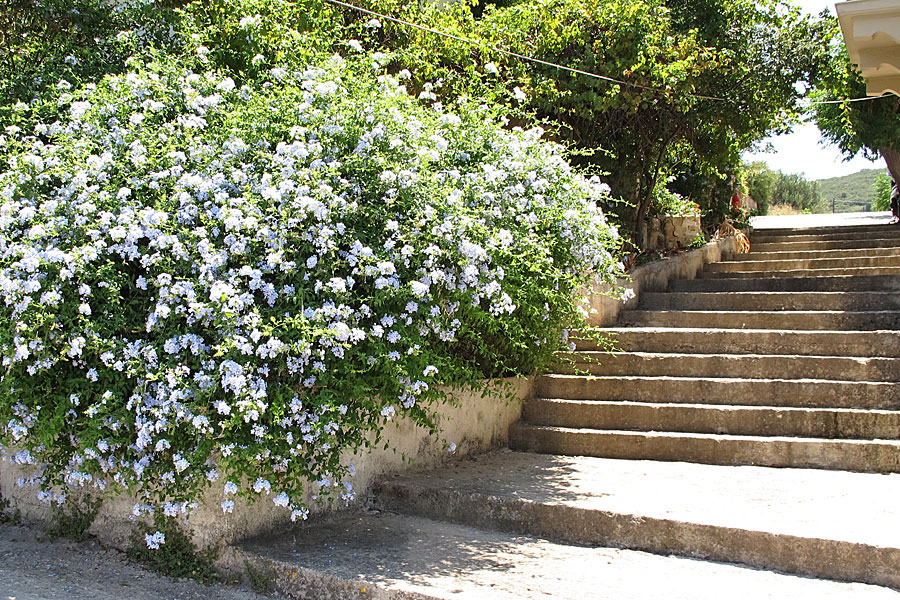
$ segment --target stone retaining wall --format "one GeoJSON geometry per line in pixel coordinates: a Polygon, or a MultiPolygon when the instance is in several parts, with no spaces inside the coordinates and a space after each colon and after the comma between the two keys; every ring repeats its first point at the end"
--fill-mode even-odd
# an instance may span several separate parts
{"type": "Polygon", "coordinates": [[[592,312],[588,319],[588,323],[593,326],[606,327],[614,325],[618,318],[620,311],[637,307],[641,292],[660,292],[666,290],[670,281],[676,279],[694,279],[699,271],[707,264],[721,261],[725,254],[736,252],[736,238],[732,236],[712,241],[698,249],[665,258],[636,268],[630,274],[630,279],[620,281],[621,286],[634,291],[627,299],[621,300],[607,295],[609,288],[597,288],[590,295],[592,312]]]}
{"type": "MultiPolygon", "coordinates": [[[[426,430],[405,419],[399,419],[385,428],[380,445],[368,450],[362,449],[354,455],[348,455],[347,461],[355,464],[355,476],[350,480],[357,495],[356,503],[363,503],[370,486],[380,476],[405,470],[434,467],[454,456],[478,453],[507,445],[510,425],[520,418],[522,402],[532,393],[533,378],[504,379],[492,387],[493,393],[487,397],[473,391],[455,390],[451,392],[455,404],[441,406],[438,411],[438,425],[443,430],[440,437],[433,436],[426,430]],[[452,442],[457,445],[452,455],[445,445],[452,442]],[[387,442],[389,450],[382,448],[387,442]]],[[[197,545],[208,546],[221,542],[228,543],[280,529],[289,524],[289,512],[274,505],[270,496],[264,496],[253,505],[237,501],[233,514],[224,515],[218,504],[223,500],[221,485],[216,484],[202,505],[190,518],[189,525],[197,545]]],[[[127,546],[132,527],[131,512],[135,502],[132,498],[118,497],[105,502],[90,531],[104,543],[122,549],[127,546]]],[[[52,515],[52,507],[36,500],[36,487],[18,488],[14,482],[25,473],[18,467],[4,460],[0,464],[0,495],[9,500],[26,521],[48,522],[52,515]]],[[[343,505],[316,503],[308,492],[306,500],[314,515],[342,509],[343,505]]]]}
{"type": "MultiPolygon", "coordinates": [[[[455,456],[472,454],[507,445],[510,425],[520,418],[522,402],[532,394],[533,378],[503,379],[504,398],[465,391],[454,391],[455,404],[442,406],[438,412],[438,424],[443,430],[440,438],[406,420],[400,419],[386,428],[381,445],[368,450],[363,449],[346,459],[355,465],[355,475],[352,480],[358,503],[363,502],[372,483],[381,476],[415,468],[427,468],[439,465],[451,456],[444,443],[456,443],[455,456]],[[390,449],[383,449],[385,441],[390,449]]],[[[671,257],[637,268],[621,285],[634,291],[634,296],[626,300],[618,300],[603,294],[609,290],[596,289],[591,295],[593,312],[588,321],[593,326],[609,326],[615,323],[621,310],[636,307],[641,292],[665,290],[672,279],[693,279],[707,263],[720,261],[723,255],[735,250],[735,238],[731,237],[714,241],[699,249],[671,257]]],[[[237,503],[233,514],[224,515],[219,507],[222,497],[221,490],[217,486],[208,496],[202,507],[191,516],[189,524],[197,544],[207,546],[222,542],[229,543],[282,528],[290,521],[287,511],[276,506],[265,496],[255,504],[237,503]]],[[[133,524],[130,517],[134,499],[119,497],[105,502],[90,531],[105,543],[120,548],[126,547],[133,524]]],[[[27,521],[48,521],[53,508],[36,500],[34,487],[19,488],[14,483],[24,472],[7,461],[0,461],[0,495],[10,501],[27,521]]],[[[313,501],[310,492],[306,500],[314,514],[323,514],[341,508],[313,501]]]]}

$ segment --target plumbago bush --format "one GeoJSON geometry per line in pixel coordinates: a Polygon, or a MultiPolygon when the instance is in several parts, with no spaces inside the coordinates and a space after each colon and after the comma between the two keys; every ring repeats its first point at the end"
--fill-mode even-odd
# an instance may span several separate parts
{"type": "MultiPolygon", "coordinates": [[[[377,56],[354,65],[337,58],[295,73],[274,68],[264,84],[239,87],[222,73],[191,73],[164,60],[130,63],[129,71],[74,90],[63,80],[33,105],[21,104],[0,138],[0,356],[0,442],[13,462],[31,467],[42,498],[62,502],[69,488],[88,488],[137,495],[136,516],[158,510],[171,517],[191,512],[210,487],[221,493],[221,510],[231,513],[236,496],[267,500],[305,518],[304,485],[318,496],[352,498],[352,465],[341,463],[341,452],[370,443],[388,420],[404,415],[434,430],[433,409],[448,385],[477,385],[480,378],[538,370],[561,346],[561,331],[584,318],[576,292],[587,284],[615,280],[617,235],[597,207],[607,189],[572,172],[560,148],[540,141],[541,131],[505,131],[487,108],[467,107],[456,114],[407,95],[400,76],[377,76],[377,56]],[[33,125],[33,114],[51,103],[57,107],[57,120],[33,125]]],[[[165,540],[148,534],[148,546],[165,540]]]]}

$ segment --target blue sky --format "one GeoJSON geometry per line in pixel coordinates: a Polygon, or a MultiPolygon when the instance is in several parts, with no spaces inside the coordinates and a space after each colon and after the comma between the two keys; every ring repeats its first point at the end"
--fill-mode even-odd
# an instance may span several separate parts
{"type": "MultiPolygon", "coordinates": [[[[753,153],[744,155],[745,160],[763,160],[773,169],[789,173],[803,173],[809,179],[820,179],[850,174],[869,168],[884,168],[884,161],[871,162],[861,157],[845,162],[840,152],[835,147],[822,145],[820,133],[814,124],[797,125],[791,134],[773,137],[766,140],[775,147],[775,153],[753,153]]],[[[834,13],[834,2],[818,0],[793,0],[794,4],[813,14],[818,14],[826,7],[834,13]]]]}

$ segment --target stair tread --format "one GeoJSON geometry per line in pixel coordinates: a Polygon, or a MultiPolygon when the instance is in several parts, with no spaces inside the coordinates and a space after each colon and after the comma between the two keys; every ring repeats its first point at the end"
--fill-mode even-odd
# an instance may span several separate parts
{"type": "Polygon", "coordinates": [[[243,543],[239,549],[280,576],[299,598],[326,596],[308,596],[305,588],[331,588],[329,598],[437,599],[522,600],[551,597],[562,600],[582,600],[589,597],[628,600],[662,597],[678,600],[717,600],[727,588],[731,597],[740,598],[741,590],[752,590],[752,597],[773,597],[886,598],[898,596],[885,587],[818,580],[735,565],[612,548],[567,545],[533,537],[493,531],[385,511],[346,515],[329,522],[300,528],[286,534],[243,543]]]}
{"type": "Polygon", "coordinates": [[[860,357],[833,355],[811,355],[764,353],[743,353],[739,354],[731,353],[676,352],[659,352],[627,351],[578,350],[563,353],[563,358],[576,358],[581,355],[586,355],[590,358],[605,356],[617,357],[626,356],[635,356],[647,358],[682,358],[686,357],[697,358],[732,358],[736,360],[743,359],[777,358],[810,360],[821,359],[831,359],[852,361],[865,364],[870,361],[896,361],[900,362],[900,358],[882,357],[875,356],[869,357],[860,357]]]}
{"type": "Polygon", "coordinates": [[[716,378],[727,377],[740,377],[746,379],[767,379],[776,374],[780,379],[824,379],[828,380],[900,382],[900,358],[783,354],[675,352],[622,352],[580,351],[560,355],[560,362],[551,370],[551,374],[597,375],[683,376],[716,378]]]}
{"type": "MultiPolygon", "coordinates": [[[[756,290],[728,291],[711,292],[717,295],[728,296],[772,296],[776,297],[795,296],[865,296],[894,297],[898,293],[894,290],[876,290],[872,291],[858,290],[851,291],[807,290],[802,291],[756,290]]],[[[709,294],[710,292],[676,291],[664,291],[660,292],[644,292],[640,296],[661,296],[665,295],[674,296],[679,296],[709,294]]]]}
{"type": "Polygon", "coordinates": [[[743,441],[752,442],[779,442],[831,444],[868,445],[878,444],[900,448],[900,440],[881,438],[870,439],[850,438],[821,438],[804,436],[729,434],[656,430],[650,431],[641,431],[617,429],[602,429],[586,427],[567,427],[519,422],[516,427],[535,430],[544,430],[575,434],[589,432],[593,434],[603,434],[636,437],[647,437],[680,439],[697,438],[711,440],[743,441]]]}
{"type": "Polygon", "coordinates": [[[718,279],[743,278],[778,277],[806,277],[831,277],[847,275],[846,271],[852,271],[855,276],[891,275],[900,274],[900,266],[879,266],[877,267],[854,267],[846,268],[792,269],[736,270],[713,272],[702,272],[700,277],[708,277],[718,279]]]}
{"type": "MultiPolygon", "coordinates": [[[[774,330],[766,329],[749,329],[736,330],[724,328],[706,327],[676,327],[654,326],[625,326],[623,327],[606,327],[598,330],[602,334],[639,333],[661,333],[670,332],[693,333],[722,334],[732,334],[737,332],[741,335],[752,335],[756,333],[771,335],[774,330]]],[[[823,330],[783,329],[775,332],[782,335],[814,336],[827,335],[843,336],[856,335],[887,334],[896,335],[896,331],[890,330],[823,330]]],[[[570,338],[578,338],[577,331],[570,334],[570,338]]]]}
{"type": "Polygon", "coordinates": [[[900,414],[900,408],[894,410],[888,409],[876,409],[833,407],[800,407],[769,405],[749,405],[739,404],[717,405],[694,403],[679,403],[627,400],[584,400],[563,398],[537,397],[533,401],[538,401],[558,403],[568,403],[589,406],[624,406],[664,408],[676,410],[682,409],[689,410],[720,411],[743,411],[758,412],[771,411],[801,413],[842,414],[858,414],[891,416],[900,414]]]}
{"type": "Polygon", "coordinates": [[[630,460],[558,455],[541,455],[519,452],[498,452],[459,462],[445,468],[390,480],[385,484],[461,494],[475,494],[497,498],[633,515],[638,518],[657,518],[771,532],[775,534],[849,541],[888,547],[900,547],[900,503],[895,502],[900,493],[900,474],[875,474],[809,469],[711,465],[696,463],[630,460]],[[834,515],[853,515],[853,518],[836,519],[834,515]]]}
{"type": "Polygon", "coordinates": [[[860,315],[896,315],[900,314],[900,310],[871,310],[859,311],[837,310],[721,310],[701,310],[679,309],[658,310],[654,309],[636,309],[632,310],[623,311],[623,316],[647,313],[690,313],[695,314],[699,313],[716,314],[733,314],[737,315],[756,314],[778,315],[787,314],[793,314],[830,315],[837,314],[860,315]]]}
{"type": "Polygon", "coordinates": [[[744,382],[786,382],[809,383],[838,384],[880,386],[889,387],[899,385],[895,382],[842,380],[838,379],[804,378],[781,378],[775,377],[763,378],[723,377],[662,375],[658,376],[648,375],[588,375],[549,373],[541,376],[548,379],[563,379],[572,381],[591,380],[601,381],[620,380],[652,380],[692,382],[699,381],[712,381],[725,383],[744,382]]]}

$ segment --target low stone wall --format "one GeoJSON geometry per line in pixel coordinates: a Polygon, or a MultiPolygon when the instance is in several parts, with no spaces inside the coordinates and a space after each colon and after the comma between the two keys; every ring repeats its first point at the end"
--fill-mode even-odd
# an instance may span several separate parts
{"type": "MultiPolygon", "coordinates": [[[[386,474],[436,466],[455,456],[478,453],[507,444],[510,425],[520,418],[522,402],[532,393],[533,378],[504,379],[493,385],[488,395],[466,390],[452,390],[453,403],[439,407],[437,422],[442,431],[440,437],[433,436],[426,430],[405,419],[398,419],[385,428],[380,445],[347,456],[347,462],[354,462],[355,474],[350,480],[357,495],[356,503],[362,503],[374,480],[386,474]],[[451,456],[444,443],[456,443],[456,451],[451,456]]],[[[224,514],[218,505],[223,498],[221,486],[214,486],[202,506],[191,515],[188,523],[197,544],[203,546],[232,542],[283,528],[289,521],[289,512],[272,504],[271,497],[263,496],[254,504],[237,501],[233,514],[224,514]]],[[[132,526],[131,512],[135,502],[132,498],[119,497],[105,501],[90,531],[104,543],[122,549],[127,547],[132,526]]],[[[24,474],[20,468],[6,461],[0,461],[0,492],[27,521],[48,522],[52,516],[52,506],[37,501],[35,488],[29,486],[22,488],[16,486],[16,480],[24,474]]],[[[306,500],[314,515],[342,509],[343,505],[315,503],[309,491],[306,500]]]]}
{"type": "Polygon", "coordinates": [[[699,271],[707,264],[721,261],[724,254],[735,252],[736,246],[736,238],[732,236],[710,242],[698,249],[672,256],[638,267],[631,272],[630,279],[619,281],[622,287],[632,290],[627,299],[622,300],[609,296],[609,288],[597,288],[590,295],[592,310],[587,322],[593,326],[606,327],[614,325],[621,310],[637,308],[641,292],[660,292],[666,290],[670,281],[676,279],[694,279],[699,271]]]}
{"type": "Polygon", "coordinates": [[[647,231],[648,248],[656,250],[672,250],[678,248],[687,248],[701,233],[701,223],[700,214],[688,216],[671,216],[655,217],[650,220],[647,231]]]}

